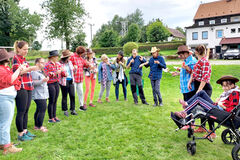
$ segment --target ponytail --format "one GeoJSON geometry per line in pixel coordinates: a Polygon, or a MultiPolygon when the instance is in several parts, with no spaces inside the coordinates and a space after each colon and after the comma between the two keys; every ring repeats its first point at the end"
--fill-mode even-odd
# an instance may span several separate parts
{"type": "Polygon", "coordinates": [[[16,49],[20,48],[19,49],[23,48],[26,44],[29,44],[25,41],[20,41],[18,40],[14,42],[14,47],[13,45],[14,49],[14,52],[16,53],[19,51],[16,49]]]}

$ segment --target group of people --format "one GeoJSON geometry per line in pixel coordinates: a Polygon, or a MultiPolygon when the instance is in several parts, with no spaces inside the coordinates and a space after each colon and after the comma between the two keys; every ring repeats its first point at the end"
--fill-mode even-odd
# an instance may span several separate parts
{"type": "MultiPolygon", "coordinates": [[[[18,140],[23,141],[33,140],[36,136],[28,130],[28,112],[31,104],[31,100],[34,100],[36,104],[36,110],[34,116],[35,125],[34,129],[43,132],[48,132],[48,130],[43,124],[46,110],[48,110],[48,123],[56,123],[61,121],[56,114],[59,91],[61,90],[62,96],[61,103],[63,114],[69,116],[67,98],[69,94],[70,104],[70,115],[78,115],[75,109],[76,105],[75,100],[75,92],[76,90],[79,102],[79,109],[83,111],[87,111],[87,104],[89,92],[90,94],[89,107],[97,107],[93,102],[96,82],[97,79],[101,87],[99,93],[97,103],[103,103],[102,98],[104,91],[106,90],[105,102],[110,102],[109,98],[112,81],[115,86],[115,91],[116,101],[119,101],[119,85],[122,84],[124,100],[127,101],[127,86],[129,82],[126,73],[126,69],[130,69],[129,74],[131,91],[135,105],[138,105],[138,97],[137,90],[138,90],[142,104],[149,105],[146,100],[144,93],[142,79],[142,70],[143,66],[151,68],[148,76],[151,82],[154,103],[153,107],[163,106],[163,102],[160,90],[160,84],[163,69],[166,69],[166,64],[163,57],[159,55],[159,50],[155,47],[151,47],[151,58],[147,61],[143,56],[139,56],[137,49],[132,49],[132,54],[128,60],[125,60],[123,51],[119,51],[115,60],[111,62],[106,54],[101,55],[101,62],[98,63],[93,51],[82,46],[77,47],[75,54],[67,50],[63,50],[59,61],[59,54],[57,50],[50,51],[47,62],[42,58],[36,58],[34,66],[30,66],[25,58],[28,52],[28,43],[24,41],[16,41],[14,45],[15,54],[12,52],[8,52],[4,49],[0,49],[0,98],[2,103],[0,105],[0,147],[3,151],[3,154],[21,152],[22,148],[17,148],[10,142],[10,128],[14,113],[15,102],[17,108],[16,121],[16,125],[18,132],[18,140]],[[9,68],[10,58],[12,58],[12,69],[9,68]],[[83,82],[85,79],[85,94],[83,90],[83,82]]],[[[174,76],[180,75],[180,87],[184,100],[178,101],[184,106],[185,110],[181,112],[176,112],[176,115],[183,118],[187,114],[189,114],[194,105],[199,103],[202,107],[206,106],[200,102],[203,98],[208,106],[222,108],[229,111],[239,102],[239,90],[234,84],[239,80],[233,77],[217,81],[223,86],[224,92],[216,105],[210,99],[212,92],[212,88],[210,84],[211,70],[211,66],[206,56],[206,48],[202,45],[197,47],[195,53],[196,59],[189,50],[187,46],[184,45],[179,47],[177,53],[183,61],[182,67],[171,73],[174,76]]],[[[210,130],[213,130],[214,123],[209,121],[210,130]]],[[[195,132],[203,132],[203,128],[198,128],[195,132]]]]}

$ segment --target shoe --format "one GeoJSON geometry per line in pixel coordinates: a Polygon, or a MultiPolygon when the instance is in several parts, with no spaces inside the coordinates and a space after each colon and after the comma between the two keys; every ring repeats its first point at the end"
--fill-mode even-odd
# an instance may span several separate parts
{"type": "Polygon", "coordinates": [[[95,107],[97,106],[92,103],[90,103],[89,106],[91,107],[95,107]]]}
{"type": "Polygon", "coordinates": [[[207,131],[204,129],[205,128],[200,127],[197,129],[193,131],[196,133],[203,133],[207,131]]]}
{"type": "Polygon", "coordinates": [[[129,100],[125,98],[124,101],[128,101],[129,100]]]}
{"type": "Polygon", "coordinates": [[[28,131],[27,131],[26,135],[30,137],[35,137],[37,136],[33,134],[28,131]]]}
{"type": "Polygon", "coordinates": [[[153,107],[157,107],[159,105],[155,103],[154,105],[153,103],[153,107]]]}
{"type": "Polygon", "coordinates": [[[146,102],[142,103],[145,105],[150,105],[146,102]]]}
{"type": "Polygon", "coordinates": [[[5,148],[3,148],[4,152],[3,150],[3,155],[5,155],[9,153],[15,153],[23,151],[22,150],[22,148],[16,148],[12,143],[11,145],[5,148]]]}
{"type": "Polygon", "coordinates": [[[84,106],[80,106],[79,110],[82,111],[86,111],[88,109],[84,108],[84,106]]]}
{"type": "Polygon", "coordinates": [[[22,136],[19,136],[18,134],[18,140],[21,141],[26,141],[33,140],[33,138],[28,136],[28,135],[24,133],[22,136]]]}
{"type": "MultiPolygon", "coordinates": [[[[181,130],[188,130],[189,127],[190,129],[190,125],[187,125],[183,127],[182,126],[181,130]]],[[[192,129],[196,128],[194,127],[196,126],[191,126],[192,129]]]]}
{"type": "Polygon", "coordinates": [[[101,99],[98,99],[97,103],[102,103],[101,99]]]}
{"type": "Polygon", "coordinates": [[[76,111],[74,110],[72,110],[71,113],[71,115],[78,115],[76,111]]]}
{"type": "Polygon", "coordinates": [[[138,105],[138,102],[134,102],[135,105],[138,105]]]}
{"type": "Polygon", "coordinates": [[[163,103],[159,103],[159,106],[162,107],[163,105],[163,103]]]}
{"type": "Polygon", "coordinates": [[[106,102],[110,102],[109,98],[106,98],[106,102]]]}
{"type": "Polygon", "coordinates": [[[56,117],[54,118],[55,122],[61,122],[61,120],[60,120],[56,117]]]}
{"type": "Polygon", "coordinates": [[[51,119],[50,120],[49,118],[48,123],[56,123],[55,119],[53,118],[51,119]]]}
{"type": "Polygon", "coordinates": [[[45,133],[46,132],[48,132],[48,129],[46,127],[42,126],[38,129],[41,131],[45,133]]]}
{"type": "Polygon", "coordinates": [[[68,111],[64,111],[64,115],[68,117],[69,117],[69,115],[68,111]]]}
{"type": "MultiPolygon", "coordinates": [[[[215,139],[216,137],[216,133],[211,133],[208,137],[208,139],[215,139]]],[[[206,138],[208,134],[207,134],[203,136],[205,137],[203,138],[206,138]]],[[[211,130],[208,131],[211,132],[211,130]]]]}

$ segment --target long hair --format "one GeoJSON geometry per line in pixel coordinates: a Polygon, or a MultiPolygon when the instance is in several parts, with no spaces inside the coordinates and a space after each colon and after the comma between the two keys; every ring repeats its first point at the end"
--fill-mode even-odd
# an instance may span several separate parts
{"type": "Polygon", "coordinates": [[[13,48],[14,46],[14,52],[17,53],[18,52],[18,48],[21,49],[22,48],[27,44],[29,44],[25,41],[15,41],[13,48]]]}

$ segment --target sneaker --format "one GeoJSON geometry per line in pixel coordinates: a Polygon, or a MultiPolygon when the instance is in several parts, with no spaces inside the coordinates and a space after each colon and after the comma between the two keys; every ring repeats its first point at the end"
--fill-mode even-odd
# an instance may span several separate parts
{"type": "Polygon", "coordinates": [[[162,107],[163,105],[163,103],[159,103],[159,106],[162,107]]]}
{"type": "Polygon", "coordinates": [[[86,111],[87,110],[84,106],[80,106],[79,110],[82,111],[86,111]]]}
{"type": "MultiPolygon", "coordinates": [[[[208,137],[208,139],[215,139],[216,137],[216,133],[211,133],[208,137]]],[[[206,138],[208,134],[207,134],[203,136],[205,137],[203,138],[206,138]]],[[[210,129],[209,132],[211,132],[210,129]]]]}
{"type": "Polygon", "coordinates": [[[21,141],[26,141],[33,140],[33,138],[28,136],[28,135],[24,133],[22,136],[19,136],[18,134],[18,140],[21,141]]]}
{"type": "Polygon", "coordinates": [[[92,103],[90,103],[89,106],[91,107],[95,107],[97,106],[92,103]]]}
{"type": "Polygon", "coordinates": [[[138,102],[134,102],[135,105],[138,105],[138,102]]]}
{"type": "Polygon", "coordinates": [[[39,128],[39,131],[44,132],[44,133],[49,131],[48,130],[46,127],[42,126],[39,128]]]}
{"type": "Polygon", "coordinates": [[[98,99],[97,103],[102,103],[101,99],[98,99]]]}
{"type": "Polygon", "coordinates": [[[35,137],[37,136],[33,134],[28,131],[27,131],[26,135],[30,137],[35,137]]]}
{"type": "Polygon", "coordinates": [[[53,119],[57,122],[61,122],[61,120],[60,120],[56,117],[53,119]]]}
{"type": "Polygon", "coordinates": [[[64,111],[64,115],[68,117],[69,117],[69,115],[68,111],[64,111]]]}
{"type": "Polygon", "coordinates": [[[71,115],[78,115],[76,111],[74,110],[72,110],[71,113],[71,115]]]}
{"type": "Polygon", "coordinates": [[[205,128],[200,127],[197,129],[193,131],[196,133],[203,133],[207,131],[204,129],[205,128]]]}
{"type": "Polygon", "coordinates": [[[124,101],[128,101],[127,97],[126,99],[125,97],[124,101]]]}
{"type": "Polygon", "coordinates": [[[11,144],[9,147],[3,148],[4,152],[3,150],[3,155],[5,155],[9,153],[15,153],[23,151],[22,150],[22,148],[17,148],[13,145],[11,144]]]}
{"type": "Polygon", "coordinates": [[[142,103],[145,105],[150,105],[146,102],[142,103]]]}
{"type": "Polygon", "coordinates": [[[110,102],[109,98],[106,98],[106,102],[110,102]]]}
{"type": "Polygon", "coordinates": [[[51,119],[50,120],[49,118],[48,123],[56,123],[55,119],[53,118],[51,119]]]}
{"type": "Polygon", "coordinates": [[[158,106],[155,102],[155,104],[153,104],[153,107],[157,107],[158,106]]]}

